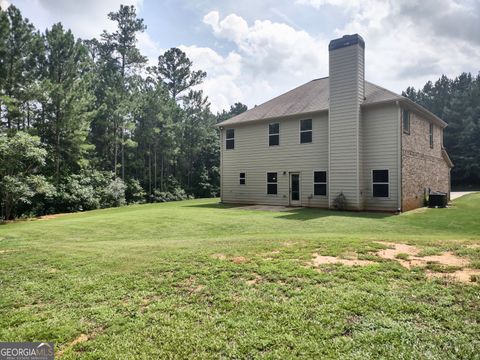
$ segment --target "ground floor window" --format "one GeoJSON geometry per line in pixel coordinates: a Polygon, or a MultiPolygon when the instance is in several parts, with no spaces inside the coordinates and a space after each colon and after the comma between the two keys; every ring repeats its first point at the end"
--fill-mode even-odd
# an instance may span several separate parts
{"type": "Polygon", "coordinates": [[[314,195],[319,196],[326,196],[327,194],[327,172],[325,171],[314,171],[314,195]]]}
{"type": "Polygon", "coordinates": [[[239,184],[241,185],[245,185],[246,183],[246,173],[244,172],[240,172],[239,177],[239,184]]]}
{"type": "Polygon", "coordinates": [[[275,172],[268,172],[267,175],[267,194],[270,195],[276,195],[277,193],[277,181],[278,183],[277,173],[275,172]]]}
{"type": "Polygon", "coordinates": [[[372,191],[373,197],[385,198],[389,197],[389,170],[372,170],[372,191]]]}

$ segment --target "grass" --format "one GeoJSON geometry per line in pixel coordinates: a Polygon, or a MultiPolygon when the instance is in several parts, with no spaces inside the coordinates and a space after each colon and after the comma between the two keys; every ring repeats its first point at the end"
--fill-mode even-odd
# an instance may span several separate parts
{"type": "Polygon", "coordinates": [[[480,286],[427,278],[423,269],[406,270],[396,261],[377,258],[374,251],[384,247],[374,241],[402,242],[415,245],[429,254],[450,251],[480,265],[480,248],[468,245],[480,244],[480,195],[474,194],[458,199],[450,209],[425,209],[396,216],[376,213],[347,213],[310,209],[301,209],[284,212],[249,211],[218,204],[215,199],[135,206],[73,214],[47,220],[23,221],[0,226],[0,340],[5,341],[54,341],[58,359],[201,358],[307,358],[478,359],[480,344],[480,286]],[[313,253],[334,256],[356,253],[360,258],[375,260],[370,266],[358,267],[331,264],[315,269],[308,265],[313,253]]]}

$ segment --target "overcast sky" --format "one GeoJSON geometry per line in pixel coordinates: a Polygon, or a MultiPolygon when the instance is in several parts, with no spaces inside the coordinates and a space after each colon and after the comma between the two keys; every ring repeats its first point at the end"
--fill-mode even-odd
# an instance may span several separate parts
{"type": "Polygon", "coordinates": [[[453,77],[464,71],[476,73],[480,70],[480,0],[254,0],[162,0],[0,0],[2,7],[13,2],[41,31],[60,21],[80,38],[97,37],[103,29],[112,30],[115,26],[107,18],[107,13],[118,9],[120,3],[136,5],[140,17],[144,18],[148,30],[139,37],[139,46],[152,62],[166,49],[178,46],[192,59],[195,67],[207,71],[207,79],[202,86],[210,100],[214,111],[226,108],[238,100],[251,107],[315,78],[328,76],[328,41],[345,34],[359,33],[366,41],[366,79],[394,91],[400,92],[408,86],[420,87],[428,80],[436,80],[442,73],[453,77]]]}

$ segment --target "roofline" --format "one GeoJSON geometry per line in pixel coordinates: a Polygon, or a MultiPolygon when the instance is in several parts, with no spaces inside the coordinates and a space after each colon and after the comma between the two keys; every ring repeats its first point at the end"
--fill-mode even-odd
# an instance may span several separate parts
{"type": "MultiPolygon", "coordinates": [[[[442,129],[448,126],[448,124],[440,118],[422,106],[407,98],[403,96],[394,93],[387,89],[381,88],[397,96],[397,98],[371,103],[365,103],[361,104],[361,107],[366,107],[396,103],[396,104],[400,103],[411,109],[416,111],[442,128],[442,129]]],[[[327,108],[309,112],[290,114],[291,115],[270,116],[272,117],[252,119],[243,121],[229,123],[229,121],[235,118],[236,116],[226,120],[214,125],[216,127],[222,127],[232,125],[234,126],[257,121],[270,120],[282,118],[293,118],[299,116],[307,116],[324,112],[328,112],[330,110],[327,108]]],[[[329,78],[327,77],[323,78],[320,79],[329,78]]],[[[373,84],[378,87],[380,86],[373,84]]]]}
{"type": "Polygon", "coordinates": [[[422,115],[433,122],[434,122],[443,129],[449,125],[437,116],[431,112],[420,105],[407,98],[403,97],[396,99],[391,99],[373,103],[369,103],[361,104],[362,107],[370,107],[379,105],[383,105],[392,103],[396,103],[405,105],[411,110],[415,110],[422,115]]]}
{"type": "Polygon", "coordinates": [[[302,117],[311,116],[319,114],[326,112],[328,112],[328,109],[320,109],[322,110],[317,110],[308,112],[298,113],[287,115],[276,116],[272,116],[267,118],[263,118],[247,120],[243,121],[236,122],[224,124],[226,122],[230,120],[230,119],[225,120],[220,123],[214,125],[214,127],[219,127],[217,128],[229,126],[231,125],[234,126],[245,124],[248,123],[264,121],[269,121],[277,119],[292,119],[296,117],[302,117]]]}
{"type": "Polygon", "coordinates": [[[449,167],[452,168],[454,167],[454,165],[449,156],[445,148],[443,146],[442,149],[442,156],[443,158],[446,162],[449,167]]]}

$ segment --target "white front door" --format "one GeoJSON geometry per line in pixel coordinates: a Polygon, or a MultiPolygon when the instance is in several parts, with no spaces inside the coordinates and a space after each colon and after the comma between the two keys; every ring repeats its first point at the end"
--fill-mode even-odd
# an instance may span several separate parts
{"type": "Polygon", "coordinates": [[[301,194],[300,177],[300,173],[290,173],[290,206],[301,206],[301,194]]]}

